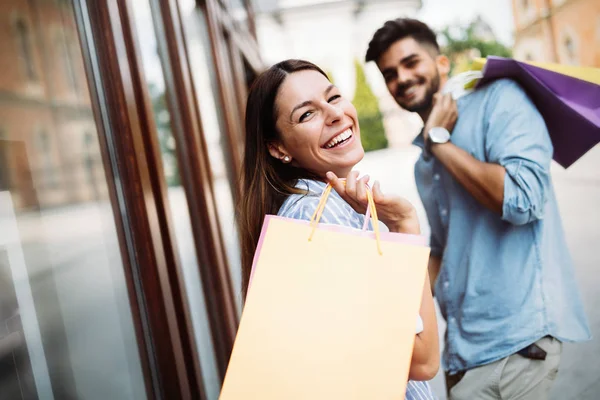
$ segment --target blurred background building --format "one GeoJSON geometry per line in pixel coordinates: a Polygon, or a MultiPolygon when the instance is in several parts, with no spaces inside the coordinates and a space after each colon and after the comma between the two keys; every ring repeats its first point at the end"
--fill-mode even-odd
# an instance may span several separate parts
{"type": "Polygon", "coordinates": [[[596,67],[600,67],[600,2],[596,0],[512,0],[515,25],[515,36],[514,53],[516,58],[541,62],[552,62],[564,64],[596,67]]]}
{"type": "MultiPolygon", "coordinates": [[[[37,194],[48,206],[108,197],[107,192],[96,182],[103,179],[101,160],[97,155],[94,118],[91,108],[83,63],[77,61],[81,56],[77,28],[73,20],[63,20],[60,7],[51,1],[42,2],[34,9],[25,2],[5,0],[2,6],[0,44],[3,71],[0,75],[0,101],[3,105],[0,109],[0,139],[21,141],[25,144],[37,194]]],[[[15,193],[15,205],[21,209],[35,206],[35,197],[31,186],[15,193]]],[[[24,184],[16,175],[20,169],[8,168],[9,179],[19,185],[24,184]]]]}

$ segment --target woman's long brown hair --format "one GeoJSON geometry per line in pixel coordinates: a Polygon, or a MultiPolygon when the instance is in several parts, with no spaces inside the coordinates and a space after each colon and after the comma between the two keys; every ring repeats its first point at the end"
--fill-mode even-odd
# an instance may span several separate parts
{"type": "Polygon", "coordinates": [[[277,117],[276,97],[281,86],[289,74],[304,70],[314,70],[328,77],[319,67],[309,62],[300,60],[286,60],[273,66],[259,76],[252,85],[247,102],[245,127],[246,131],[244,157],[242,171],[242,191],[237,216],[240,233],[242,257],[242,289],[244,299],[247,292],[254,254],[257,246],[265,215],[276,214],[287,197],[293,193],[303,193],[295,187],[298,179],[305,178],[317,179],[310,171],[285,164],[270,155],[268,145],[280,138],[275,125],[277,117]]]}

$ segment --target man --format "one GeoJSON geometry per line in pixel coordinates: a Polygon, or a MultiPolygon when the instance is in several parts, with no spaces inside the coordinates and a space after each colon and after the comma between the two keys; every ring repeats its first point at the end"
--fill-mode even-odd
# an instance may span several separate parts
{"type": "Polygon", "coordinates": [[[448,392],[451,399],[546,399],[558,371],[562,342],[584,341],[591,337],[576,286],[550,175],[553,148],[543,119],[519,85],[507,79],[498,80],[458,100],[437,93],[448,79],[450,67],[448,58],[440,54],[435,34],[422,22],[411,19],[397,19],[386,23],[374,35],[366,55],[366,61],[375,61],[385,80],[389,91],[401,107],[418,113],[424,121],[424,129],[414,142],[424,150],[415,167],[416,183],[431,226],[430,274],[443,315],[447,321],[446,344],[443,357],[448,392]]]}

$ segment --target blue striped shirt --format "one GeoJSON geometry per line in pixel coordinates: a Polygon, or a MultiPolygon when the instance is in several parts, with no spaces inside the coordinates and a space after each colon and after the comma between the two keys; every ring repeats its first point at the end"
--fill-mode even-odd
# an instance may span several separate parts
{"type": "MultiPolygon", "coordinates": [[[[326,185],[325,183],[311,180],[300,180],[296,186],[299,189],[307,191],[307,195],[297,194],[290,195],[283,204],[277,215],[289,218],[303,220],[310,220],[315,211],[326,185]]],[[[357,212],[333,189],[321,218],[320,223],[339,225],[353,228],[362,229],[365,216],[357,212]]],[[[415,381],[409,380],[406,393],[406,400],[428,400],[437,398],[434,395],[428,382],[422,381],[415,381]]],[[[422,318],[418,317],[417,326],[417,334],[423,330],[422,318]]],[[[380,222],[381,230],[388,231],[387,227],[380,222]]],[[[372,229],[369,223],[369,229],[372,229]]]]}

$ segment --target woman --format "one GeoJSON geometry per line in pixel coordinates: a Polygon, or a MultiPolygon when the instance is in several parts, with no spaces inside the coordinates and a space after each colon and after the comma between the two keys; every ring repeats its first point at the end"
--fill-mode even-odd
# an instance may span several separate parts
{"type": "MultiPolygon", "coordinates": [[[[241,228],[243,285],[244,297],[247,289],[253,259],[265,214],[276,214],[290,218],[309,220],[314,212],[327,182],[331,183],[336,192],[331,194],[320,222],[362,228],[367,205],[366,188],[369,176],[358,179],[358,172],[351,170],[364,156],[356,110],[331,82],[320,68],[309,62],[298,60],[287,60],[275,65],[258,77],[250,91],[246,113],[246,134],[242,201],[239,210],[239,224],[241,228]],[[340,180],[346,177],[346,186],[340,180]]],[[[423,291],[419,322],[423,325],[416,336],[407,389],[407,399],[427,399],[434,398],[427,382],[419,382],[433,379],[439,367],[437,325],[428,276],[423,291]]],[[[390,231],[419,234],[420,230],[414,207],[405,199],[383,195],[377,181],[372,190],[379,218],[390,231]]]]}

